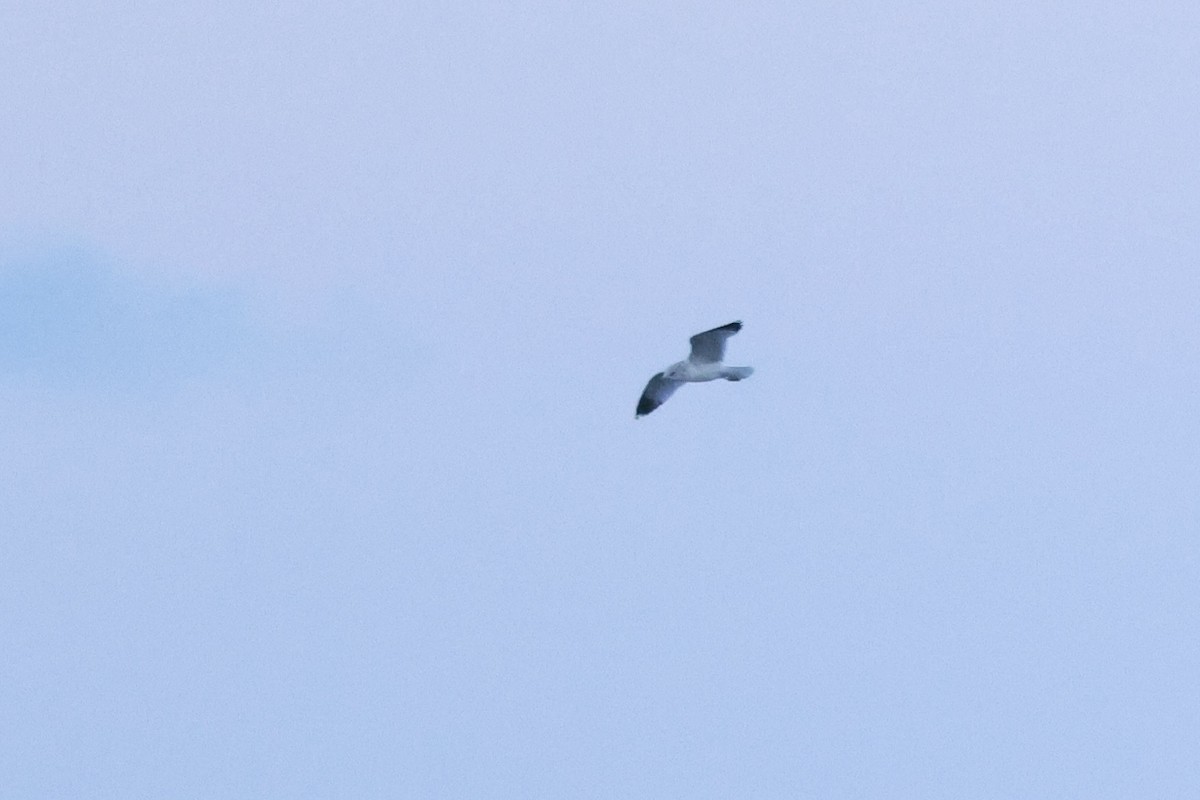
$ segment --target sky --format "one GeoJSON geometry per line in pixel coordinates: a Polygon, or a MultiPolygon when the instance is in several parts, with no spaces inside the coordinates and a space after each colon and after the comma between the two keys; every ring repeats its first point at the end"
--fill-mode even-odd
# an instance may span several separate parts
{"type": "Polygon", "coordinates": [[[0,489],[0,770],[9,796],[26,798],[571,797],[1119,798],[1188,796],[1200,785],[1200,427],[1196,420],[1200,334],[1200,6],[1185,2],[669,3],[15,3],[0,9],[0,489]],[[688,335],[740,318],[728,360],[756,367],[751,380],[686,387],[650,416],[634,420],[636,400],[649,376],[686,354],[688,335]]]}

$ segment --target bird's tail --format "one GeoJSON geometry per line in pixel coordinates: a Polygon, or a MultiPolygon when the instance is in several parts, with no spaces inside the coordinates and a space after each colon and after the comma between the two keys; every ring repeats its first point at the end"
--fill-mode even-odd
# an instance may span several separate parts
{"type": "Polygon", "coordinates": [[[725,379],[732,381],[739,381],[750,376],[754,371],[752,367],[747,366],[743,367],[727,367],[724,374],[725,379]]]}

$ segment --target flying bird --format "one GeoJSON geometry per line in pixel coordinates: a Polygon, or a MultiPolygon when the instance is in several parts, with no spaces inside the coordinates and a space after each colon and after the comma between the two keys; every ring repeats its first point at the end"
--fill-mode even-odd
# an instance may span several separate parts
{"type": "Polygon", "coordinates": [[[736,321],[695,335],[690,338],[691,351],[687,359],[676,363],[653,376],[645,388],[637,404],[636,418],[650,413],[659,407],[685,382],[702,382],[720,379],[739,381],[754,373],[751,367],[730,367],[723,364],[726,340],[741,330],[742,322],[736,321]]]}

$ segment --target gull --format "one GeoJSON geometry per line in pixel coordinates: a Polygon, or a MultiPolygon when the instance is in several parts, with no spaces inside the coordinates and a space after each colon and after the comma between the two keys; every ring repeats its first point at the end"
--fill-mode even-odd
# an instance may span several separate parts
{"type": "Polygon", "coordinates": [[[753,374],[753,367],[730,367],[723,364],[726,340],[741,330],[742,322],[736,321],[695,335],[690,338],[691,351],[687,359],[676,363],[653,376],[645,388],[639,400],[635,416],[639,418],[657,409],[685,382],[701,382],[723,379],[731,381],[739,381],[753,374]]]}

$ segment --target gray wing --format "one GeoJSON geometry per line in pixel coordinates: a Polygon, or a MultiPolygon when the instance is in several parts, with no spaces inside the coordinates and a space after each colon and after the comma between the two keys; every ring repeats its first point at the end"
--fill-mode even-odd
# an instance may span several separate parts
{"type": "Polygon", "coordinates": [[[688,360],[694,363],[718,363],[723,361],[726,341],[729,337],[740,331],[742,324],[739,320],[692,336],[690,340],[691,350],[688,360]]]}
{"type": "Polygon", "coordinates": [[[683,382],[668,379],[660,372],[652,377],[645,388],[637,404],[636,418],[650,413],[664,403],[676,390],[683,382]]]}

